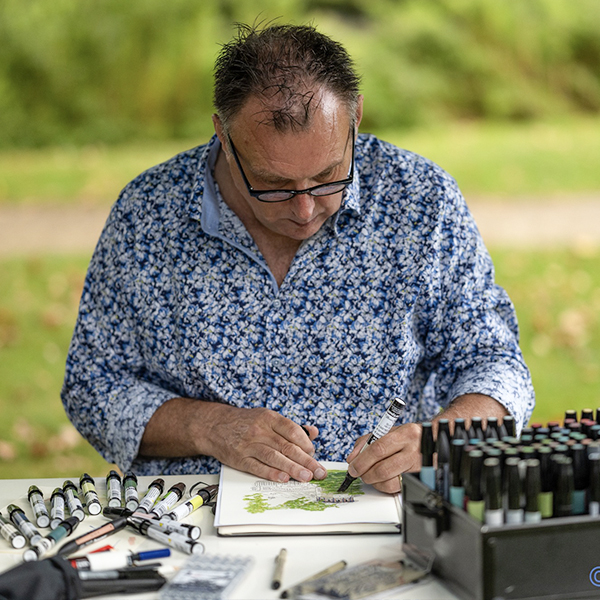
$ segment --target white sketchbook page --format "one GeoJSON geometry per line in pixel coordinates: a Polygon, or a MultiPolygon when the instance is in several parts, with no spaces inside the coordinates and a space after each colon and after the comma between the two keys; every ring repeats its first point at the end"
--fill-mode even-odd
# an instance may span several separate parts
{"type": "MultiPolygon", "coordinates": [[[[261,493],[261,501],[266,503],[268,507],[277,507],[288,501],[304,498],[310,501],[315,500],[320,489],[317,484],[292,481],[285,483],[275,483],[238,471],[226,466],[222,466],[215,522],[215,527],[238,525],[316,526],[355,523],[400,523],[399,495],[391,495],[380,492],[359,480],[354,485],[359,485],[363,494],[354,495],[355,501],[331,504],[321,511],[282,507],[262,512],[250,512],[251,498],[261,493]]],[[[347,471],[347,463],[325,461],[321,463],[327,470],[347,471]]]]}

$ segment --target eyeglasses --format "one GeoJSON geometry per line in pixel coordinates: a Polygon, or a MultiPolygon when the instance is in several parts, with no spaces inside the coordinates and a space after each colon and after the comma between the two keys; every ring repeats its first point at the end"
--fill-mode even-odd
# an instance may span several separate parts
{"type": "Polygon", "coordinates": [[[234,158],[250,195],[258,200],[262,202],[282,202],[288,200],[297,195],[306,194],[318,197],[332,195],[342,191],[353,181],[354,171],[354,161],[355,139],[354,128],[351,128],[352,142],[352,160],[350,170],[348,177],[342,180],[320,184],[303,190],[257,190],[253,188],[247,178],[240,161],[231,137],[228,134],[228,139],[232,152],[234,158]]]}

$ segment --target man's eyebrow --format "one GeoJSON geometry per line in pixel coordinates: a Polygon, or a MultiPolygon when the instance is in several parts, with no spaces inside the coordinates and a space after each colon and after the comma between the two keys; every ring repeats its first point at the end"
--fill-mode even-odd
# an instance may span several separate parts
{"type": "MultiPolygon", "coordinates": [[[[284,184],[293,180],[285,178],[264,170],[260,168],[256,169],[248,167],[252,174],[266,182],[274,184],[284,184]]],[[[326,176],[332,172],[336,168],[343,163],[344,157],[342,159],[328,166],[319,173],[309,178],[310,179],[318,179],[326,176]]]]}

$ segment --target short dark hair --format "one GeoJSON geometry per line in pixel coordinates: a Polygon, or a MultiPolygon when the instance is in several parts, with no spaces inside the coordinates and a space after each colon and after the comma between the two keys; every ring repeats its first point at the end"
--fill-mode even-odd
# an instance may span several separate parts
{"type": "Polygon", "coordinates": [[[271,25],[262,29],[239,23],[237,35],[230,43],[224,44],[215,64],[214,105],[225,129],[251,96],[261,96],[265,102],[265,123],[272,125],[278,130],[300,129],[308,125],[311,119],[315,86],[324,87],[345,103],[352,120],[357,107],[360,79],[355,71],[352,59],[342,45],[308,25],[271,25]]]}

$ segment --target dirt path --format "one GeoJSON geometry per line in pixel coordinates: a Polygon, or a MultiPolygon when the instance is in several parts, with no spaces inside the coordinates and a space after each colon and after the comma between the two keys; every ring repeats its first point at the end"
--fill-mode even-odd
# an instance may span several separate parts
{"type": "MultiPolygon", "coordinates": [[[[468,202],[488,246],[535,247],[547,247],[580,244],[600,245],[600,192],[596,195],[571,197],[558,200],[523,199],[505,202],[489,199],[479,199],[468,202]]],[[[87,253],[91,254],[108,214],[109,208],[49,207],[0,207],[0,257],[49,253],[60,254],[87,253]]]]}

